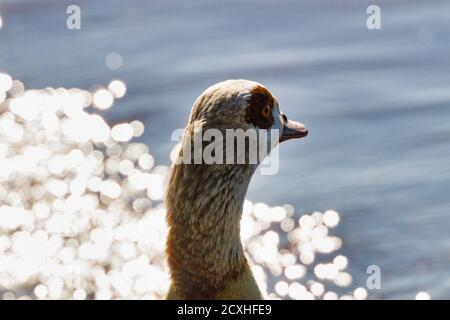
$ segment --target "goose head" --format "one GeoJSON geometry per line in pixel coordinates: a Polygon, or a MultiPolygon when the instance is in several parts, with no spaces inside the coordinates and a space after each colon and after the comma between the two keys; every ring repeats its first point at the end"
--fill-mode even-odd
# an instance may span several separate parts
{"type": "MultiPolygon", "coordinates": [[[[249,159],[248,146],[253,143],[246,139],[244,163],[227,162],[227,131],[256,132],[257,144],[263,141],[270,151],[278,144],[287,140],[305,137],[309,132],[301,122],[292,121],[281,111],[277,99],[263,86],[256,82],[245,80],[228,80],[214,85],[205,90],[195,101],[182,139],[181,148],[170,173],[166,195],[167,219],[169,230],[167,241],[167,253],[172,282],[168,298],[184,299],[240,299],[261,298],[261,294],[251,273],[245,257],[240,239],[240,221],[244,199],[251,178],[261,158],[254,163],[246,163],[249,159]],[[200,135],[202,151],[216,141],[223,139],[214,151],[214,156],[221,152],[223,161],[209,163],[195,161],[197,139],[200,135]],[[204,135],[211,130],[217,134],[213,139],[205,139],[204,135]],[[258,135],[271,130],[278,134],[258,135]]],[[[239,148],[232,148],[236,153],[239,148]]],[[[232,145],[237,146],[234,139],[232,145]]]]}
{"type": "Polygon", "coordinates": [[[225,130],[233,130],[243,132],[253,132],[257,133],[257,140],[253,143],[262,143],[258,139],[265,136],[268,142],[267,147],[269,152],[279,143],[287,140],[305,137],[308,133],[308,129],[300,122],[289,120],[287,116],[281,111],[277,99],[262,85],[254,81],[242,80],[228,80],[216,84],[205,90],[197,99],[192,109],[188,124],[186,128],[185,137],[193,137],[198,132],[202,132],[202,134],[211,129],[220,131],[225,138],[225,130]],[[268,134],[261,136],[260,132],[268,134]],[[275,133],[275,136],[268,133],[270,132],[275,133]]]}

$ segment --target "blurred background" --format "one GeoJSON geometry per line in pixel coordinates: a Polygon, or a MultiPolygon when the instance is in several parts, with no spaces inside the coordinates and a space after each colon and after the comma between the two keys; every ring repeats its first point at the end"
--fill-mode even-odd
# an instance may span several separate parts
{"type": "Polygon", "coordinates": [[[341,252],[350,260],[349,271],[357,285],[365,287],[367,266],[376,265],[381,269],[381,289],[369,291],[369,297],[388,299],[398,298],[413,299],[418,291],[426,291],[433,298],[450,298],[450,147],[450,28],[450,1],[312,1],[267,0],[227,1],[119,1],[90,1],[0,0],[0,71],[22,81],[27,88],[63,87],[89,90],[118,78],[126,84],[127,94],[113,109],[99,112],[110,124],[139,119],[147,129],[137,140],[148,145],[157,164],[170,165],[169,153],[174,146],[170,139],[172,131],[185,126],[193,101],[208,86],[229,78],[244,78],[262,83],[277,97],[283,110],[290,118],[302,121],[311,129],[308,139],[287,143],[280,148],[280,172],[273,176],[255,175],[249,188],[248,199],[273,206],[286,203],[292,204],[298,213],[334,209],[340,212],[341,222],[335,231],[345,244],[341,252]],[[81,30],[66,29],[66,7],[76,3],[81,9],[81,30]],[[381,30],[370,30],[366,27],[367,7],[377,3],[381,9],[381,30]]]}

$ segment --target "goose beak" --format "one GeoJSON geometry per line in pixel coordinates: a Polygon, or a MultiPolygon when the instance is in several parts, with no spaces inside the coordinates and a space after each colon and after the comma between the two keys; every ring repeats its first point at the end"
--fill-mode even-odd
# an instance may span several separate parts
{"type": "Polygon", "coordinates": [[[280,142],[286,141],[291,139],[302,138],[308,135],[308,130],[306,126],[300,122],[288,120],[286,117],[283,117],[285,121],[284,122],[282,133],[280,137],[280,142]]]}

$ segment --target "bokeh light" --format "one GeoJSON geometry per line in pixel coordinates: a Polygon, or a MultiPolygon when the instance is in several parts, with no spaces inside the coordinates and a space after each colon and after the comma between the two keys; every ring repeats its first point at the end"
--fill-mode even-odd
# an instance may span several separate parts
{"type": "Polygon", "coordinates": [[[422,291],[421,291],[416,294],[415,300],[430,300],[431,298],[430,294],[426,292],[422,291]]]}
{"type": "Polygon", "coordinates": [[[94,93],[93,100],[94,106],[95,106],[100,109],[107,109],[111,107],[114,101],[114,99],[113,94],[109,91],[105,89],[99,89],[94,93]]]}
{"type": "MultiPolygon", "coordinates": [[[[165,209],[162,203],[169,167],[157,165],[146,144],[131,141],[144,132],[144,125],[139,120],[115,125],[111,128],[100,115],[86,112],[86,108],[92,105],[100,109],[109,109],[126,91],[126,84],[118,80],[112,81],[107,89],[99,89],[93,93],[77,89],[65,89],[25,90],[22,83],[5,74],[0,74],[0,92],[5,108],[0,115],[0,196],[4,199],[0,208],[0,291],[3,299],[162,299],[168,291],[169,277],[165,256],[165,239],[168,231],[165,222],[165,209]]],[[[342,240],[329,231],[339,223],[339,215],[336,211],[317,212],[299,217],[291,205],[271,207],[264,203],[255,203],[245,200],[241,225],[241,234],[245,251],[261,290],[269,299],[367,299],[367,291],[362,288],[351,289],[352,277],[347,271],[349,260],[338,252],[342,245],[342,240]]]]}
{"type": "Polygon", "coordinates": [[[105,63],[108,68],[112,70],[116,70],[120,69],[124,62],[122,57],[119,53],[115,52],[112,52],[107,55],[105,59],[105,63]]]}
{"type": "Polygon", "coordinates": [[[126,91],[126,86],[124,82],[120,80],[114,80],[110,82],[108,86],[109,91],[113,94],[115,98],[121,98],[125,95],[126,91]]]}
{"type": "Polygon", "coordinates": [[[5,92],[9,90],[12,86],[12,79],[9,75],[4,73],[0,73],[0,92],[5,92]]]}

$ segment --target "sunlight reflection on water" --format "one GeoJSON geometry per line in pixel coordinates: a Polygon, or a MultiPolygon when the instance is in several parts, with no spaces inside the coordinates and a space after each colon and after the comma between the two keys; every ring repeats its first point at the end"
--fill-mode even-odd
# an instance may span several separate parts
{"type": "MultiPolygon", "coordinates": [[[[25,91],[22,84],[5,74],[0,76],[0,132],[0,195],[3,200],[0,209],[0,286],[4,299],[101,299],[124,298],[162,299],[168,290],[169,278],[164,252],[166,235],[165,210],[162,204],[165,181],[169,167],[157,166],[146,144],[131,142],[132,138],[143,134],[144,126],[140,121],[116,124],[111,128],[101,116],[86,111],[92,104],[99,109],[110,108],[126,91],[126,85],[118,79],[92,93],[84,90],[63,88],[25,91]]],[[[313,299],[366,299],[368,294],[365,288],[351,289],[352,277],[346,270],[349,262],[346,257],[337,253],[342,245],[341,239],[331,234],[331,230],[338,225],[340,217],[336,211],[317,212],[295,219],[294,208],[289,205],[270,207],[263,203],[256,203],[246,200],[241,225],[241,234],[246,252],[259,285],[268,298],[313,299]]],[[[417,298],[426,298],[426,293],[420,293],[417,298]]]]}

